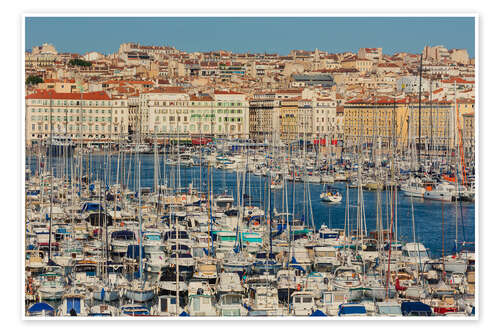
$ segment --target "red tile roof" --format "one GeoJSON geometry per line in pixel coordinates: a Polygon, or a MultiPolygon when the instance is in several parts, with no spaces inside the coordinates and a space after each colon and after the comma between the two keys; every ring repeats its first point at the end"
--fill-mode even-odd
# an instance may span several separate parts
{"type": "Polygon", "coordinates": [[[79,94],[81,93],[58,93],[53,90],[38,90],[33,93],[26,96],[26,99],[59,99],[74,100],[78,100],[82,99],[85,100],[111,100],[107,93],[103,91],[90,92],[79,94]]]}
{"type": "Polygon", "coordinates": [[[467,81],[463,79],[459,78],[453,78],[446,80],[442,80],[442,83],[466,83],[473,84],[476,82],[472,81],[467,81]]]}

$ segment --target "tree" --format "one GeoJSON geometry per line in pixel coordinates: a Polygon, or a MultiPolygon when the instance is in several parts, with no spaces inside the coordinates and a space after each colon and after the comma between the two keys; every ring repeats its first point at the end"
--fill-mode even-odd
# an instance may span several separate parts
{"type": "Polygon", "coordinates": [[[74,66],[78,66],[89,67],[93,64],[91,62],[80,59],[72,59],[69,61],[69,65],[74,66]]]}
{"type": "Polygon", "coordinates": [[[43,83],[44,81],[42,77],[33,75],[30,75],[26,80],[26,84],[29,85],[36,85],[40,83],[43,83]]]}

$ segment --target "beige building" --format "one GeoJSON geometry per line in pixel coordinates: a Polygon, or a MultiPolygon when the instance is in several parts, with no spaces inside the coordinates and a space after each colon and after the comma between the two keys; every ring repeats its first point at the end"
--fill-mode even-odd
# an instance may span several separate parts
{"type": "Polygon", "coordinates": [[[376,63],[380,62],[382,59],[382,48],[360,48],[358,51],[358,58],[363,59],[368,59],[376,63]]]}
{"type": "Polygon", "coordinates": [[[64,137],[72,140],[76,143],[81,141],[87,143],[102,143],[117,139],[120,132],[126,128],[128,117],[126,104],[122,105],[122,101],[114,101],[105,91],[85,93],[59,93],[49,90],[40,90],[26,96],[26,142],[27,146],[37,143],[47,141],[51,135],[55,137],[64,137]]]}
{"type": "Polygon", "coordinates": [[[250,138],[258,142],[272,141],[274,136],[279,135],[278,128],[279,130],[280,103],[275,92],[255,92],[253,97],[249,101],[249,134],[250,138]]]}
{"type": "Polygon", "coordinates": [[[341,62],[341,64],[342,68],[347,69],[355,69],[362,73],[366,73],[371,71],[373,66],[373,61],[369,59],[364,58],[352,57],[353,58],[346,59],[341,62]]]}
{"type": "MultiPolygon", "coordinates": [[[[305,128],[304,124],[299,123],[299,98],[290,98],[281,100],[280,117],[280,139],[285,142],[288,142],[302,138],[305,128]]],[[[304,115],[302,115],[301,119],[304,120],[304,115]]],[[[303,108],[300,109],[303,111],[303,108]]]]}
{"type": "Polygon", "coordinates": [[[476,114],[473,112],[462,114],[463,120],[463,127],[462,136],[464,152],[466,158],[474,160],[475,154],[475,115],[476,114]]]}
{"type": "Polygon", "coordinates": [[[239,93],[217,91],[212,95],[207,94],[191,95],[181,87],[166,87],[155,89],[130,98],[129,105],[130,121],[130,128],[132,133],[140,135],[143,139],[152,137],[163,138],[167,137],[174,139],[178,136],[183,138],[200,136],[213,137],[248,138],[248,103],[244,95],[239,93]]]}
{"type": "Polygon", "coordinates": [[[49,79],[45,79],[43,83],[38,84],[38,88],[40,89],[55,90],[55,92],[60,93],[74,93],[79,92],[78,88],[78,84],[73,80],[65,80],[49,79]]]}
{"type": "Polygon", "coordinates": [[[384,148],[388,148],[391,143],[395,143],[400,151],[407,150],[409,143],[421,144],[422,149],[432,146],[436,149],[444,150],[454,146],[453,141],[454,132],[453,121],[453,106],[451,102],[427,103],[421,103],[420,118],[418,102],[414,101],[410,103],[408,99],[397,100],[395,104],[393,99],[381,97],[368,100],[354,100],[347,102],[344,106],[344,134],[347,145],[372,144],[380,144],[384,148]],[[419,119],[420,123],[421,140],[419,142],[419,119]]]}

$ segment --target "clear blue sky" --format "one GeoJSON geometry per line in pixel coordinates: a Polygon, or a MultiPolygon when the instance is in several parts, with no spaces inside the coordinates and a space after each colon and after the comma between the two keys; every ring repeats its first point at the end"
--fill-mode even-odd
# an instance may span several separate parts
{"type": "Polygon", "coordinates": [[[170,45],[187,52],[218,50],[222,49],[237,52],[262,52],[286,54],[293,49],[313,50],[317,48],[321,50],[332,52],[356,51],[361,47],[382,47],[384,55],[399,52],[421,53],[425,45],[443,45],[448,48],[466,48],[470,56],[474,58],[474,17],[298,17],[187,17],[183,18],[137,17],[30,17],[26,19],[26,48],[30,49],[45,42],[52,43],[61,52],[84,53],[90,51],[96,51],[107,54],[116,52],[120,44],[126,42],[138,42],[144,45],[170,45]]]}

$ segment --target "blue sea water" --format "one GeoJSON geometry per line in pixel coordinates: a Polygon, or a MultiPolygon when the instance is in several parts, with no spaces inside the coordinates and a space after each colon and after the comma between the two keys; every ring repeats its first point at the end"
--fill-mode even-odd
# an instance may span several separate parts
{"type": "MultiPolygon", "coordinates": [[[[453,253],[456,239],[460,250],[463,242],[475,242],[475,204],[471,202],[456,202],[446,203],[405,197],[399,192],[397,199],[397,238],[404,242],[416,241],[424,243],[434,257],[440,256],[443,248],[443,234],[445,254],[453,253]],[[412,219],[412,200],[415,231],[413,234],[412,219]]],[[[325,224],[333,228],[343,228],[346,220],[346,183],[337,183],[333,185],[343,194],[343,201],[338,204],[323,203],[319,196],[325,186],[318,184],[309,184],[312,212],[307,208],[308,198],[304,201],[304,184],[287,182],[288,212],[294,212],[296,218],[304,218],[309,224],[313,221],[316,229],[325,224]]],[[[101,153],[83,157],[83,164],[91,170],[94,178],[105,179],[104,170],[108,170],[108,176],[112,178],[111,184],[116,182],[117,155],[110,156],[109,168],[106,164],[106,157],[101,153]]],[[[268,191],[267,178],[247,173],[245,191],[254,205],[265,205],[268,191]]],[[[200,167],[180,167],[180,186],[185,189],[191,182],[194,188],[206,192],[208,181],[206,166],[201,169],[201,184],[200,180],[200,167]]],[[[231,192],[236,200],[237,186],[237,173],[233,171],[226,171],[212,168],[214,189],[215,193],[231,192]]],[[[363,191],[366,224],[368,232],[376,229],[376,192],[363,191]]],[[[153,187],[154,179],[154,156],[150,154],[141,154],[141,187],[153,187]]],[[[120,171],[120,181],[127,182],[130,188],[135,189],[135,159],[128,156],[121,162],[120,169],[125,166],[125,180],[121,179],[123,171],[120,171]]],[[[169,188],[175,174],[175,189],[179,183],[177,166],[165,166],[160,156],[160,177],[162,182],[165,174],[169,188]]],[[[60,177],[65,169],[68,174],[71,166],[77,160],[54,157],[52,164],[55,175],[60,177]]],[[[350,224],[355,226],[358,206],[358,189],[349,189],[350,203],[350,224]]],[[[280,189],[271,193],[272,207],[279,212],[285,212],[283,193],[280,189]]],[[[381,192],[383,225],[388,226],[390,215],[387,211],[387,203],[390,197],[386,191],[381,192]]],[[[34,173],[39,162],[34,156],[27,158],[27,165],[34,173]]]]}

